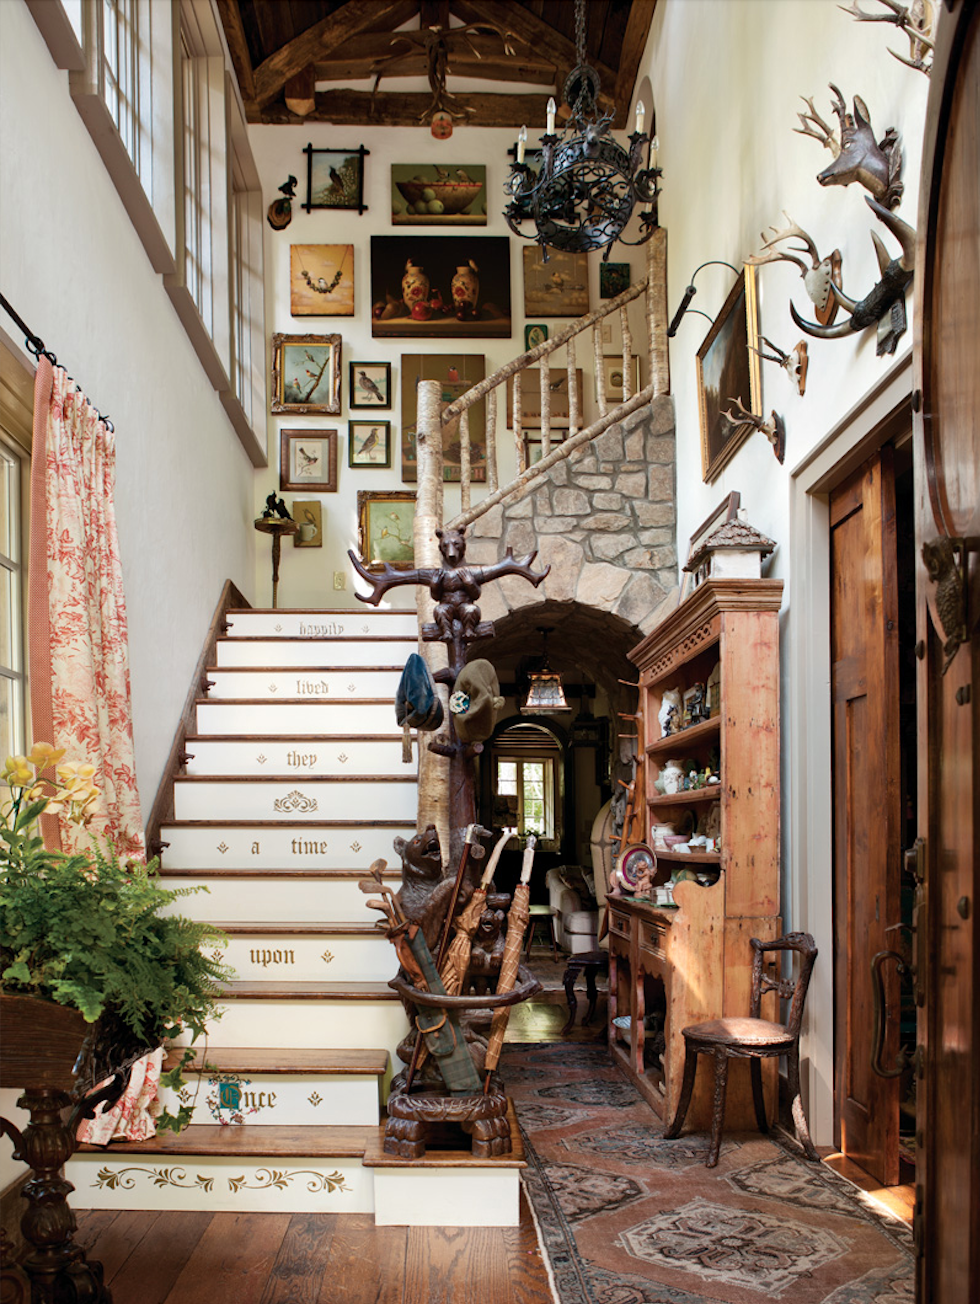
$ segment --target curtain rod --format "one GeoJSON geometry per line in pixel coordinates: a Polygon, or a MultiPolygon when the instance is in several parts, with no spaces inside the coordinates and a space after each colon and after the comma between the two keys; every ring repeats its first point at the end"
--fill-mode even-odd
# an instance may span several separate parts
{"type": "MultiPolygon", "coordinates": [[[[45,347],[43,340],[31,330],[6,298],[0,292],[0,306],[16,324],[25,336],[25,345],[28,351],[37,357],[44,356],[51,362],[52,366],[62,366],[62,370],[68,370],[58,363],[56,355],[45,347]]],[[[109,417],[104,417],[99,410],[95,408],[96,413],[100,421],[104,423],[108,430],[114,433],[114,425],[109,417]]],[[[69,379],[75,384],[76,392],[82,393],[80,386],[69,375],[69,379]]]]}

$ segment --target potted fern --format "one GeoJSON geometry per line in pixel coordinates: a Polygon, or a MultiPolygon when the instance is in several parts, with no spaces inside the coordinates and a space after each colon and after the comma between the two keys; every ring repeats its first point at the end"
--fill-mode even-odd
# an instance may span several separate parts
{"type": "MultiPolygon", "coordinates": [[[[77,824],[87,825],[98,802],[92,767],[61,763],[64,753],[42,742],[27,755],[8,758],[0,773],[8,797],[0,807],[0,994],[5,1014],[4,1081],[22,1087],[30,1064],[43,1059],[48,1050],[43,1029],[47,1013],[55,1014],[67,1052],[72,1046],[71,1026],[88,1036],[89,1063],[75,1072],[96,1080],[139,1051],[152,1049],[186,1030],[194,1041],[217,1014],[218,986],[232,973],[213,953],[225,937],[210,925],[170,912],[177,899],[199,889],[166,890],[158,881],[158,862],[121,861],[112,843],[91,839],[88,851],[69,853],[45,849],[36,824],[42,813],[62,813],[77,824]]],[[[157,1126],[178,1128],[190,1118],[185,1108],[176,1116],[158,1117],[157,1126]]],[[[182,1065],[162,1080],[164,1085],[180,1087],[182,1065]]]]}

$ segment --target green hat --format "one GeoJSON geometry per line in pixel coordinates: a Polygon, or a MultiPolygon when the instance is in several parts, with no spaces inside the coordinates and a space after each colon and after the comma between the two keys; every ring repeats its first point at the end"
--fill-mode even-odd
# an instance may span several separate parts
{"type": "Polygon", "coordinates": [[[497,674],[490,662],[478,659],[466,664],[457,678],[450,699],[450,711],[453,717],[457,736],[465,743],[485,742],[491,735],[505,702],[501,696],[497,674]]]}

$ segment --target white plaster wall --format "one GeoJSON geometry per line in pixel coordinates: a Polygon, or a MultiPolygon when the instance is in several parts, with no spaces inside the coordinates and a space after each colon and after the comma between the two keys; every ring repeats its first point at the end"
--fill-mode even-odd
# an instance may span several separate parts
{"type": "MultiPolygon", "coordinates": [[[[505,203],[504,186],[516,133],[510,130],[458,126],[448,141],[435,140],[427,127],[363,129],[312,123],[305,126],[250,126],[249,140],[261,179],[265,205],[278,197],[278,188],[291,173],[299,178],[291,225],[280,233],[265,227],[267,340],[275,333],[339,333],[342,337],[342,412],[340,417],[269,416],[270,468],[256,475],[254,503],[258,515],[270,490],[279,491],[278,450],[280,428],[336,428],[339,433],[338,494],[320,495],[284,493],[284,499],[320,497],[324,515],[324,545],[321,549],[297,548],[288,540],[283,543],[279,591],[280,606],[352,607],[358,605],[353,593],[354,575],[345,552],[357,546],[356,492],[404,489],[400,475],[401,359],[402,353],[483,353],[487,375],[523,351],[525,321],[545,320],[551,337],[570,319],[523,316],[523,252],[527,242],[511,236],[510,265],[513,333],[510,339],[436,340],[371,338],[370,244],[372,235],[466,236],[466,227],[393,227],[390,214],[390,169],[392,163],[486,164],[488,221],[486,227],[471,228],[475,236],[510,236],[502,214],[505,203]],[[289,289],[290,244],[353,243],[355,263],[355,316],[343,318],[291,317],[289,289]],[[347,466],[347,420],[372,416],[371,412],[348,409],[348,364],[352,359],[392,362],[393,410],[376,414],[392,422],[392,469],[352,469],[347,466]],[[317,148],[355,148],[362,143],[371,151],[365,165],[365,213],[301,210],[306,194],[306,156],[301,152],[310,141],[317,148]],[[343,574],[346,590],[333,590],[334,571],[343,574]]],[[[498,451],[501,485],[517,472],[512,432],[506,429],[503,393],[498,401],[498,451]]],[[[590,335],[580,338],[577,359],[582,368],[586,419],[594,413],[594,369],[590,335]]],[[[271,566],[267,542],[257,556],[256,589],[260,603],[269,604],[271,592],[271,566]]],[[[646,251],[615,246],[610,259],[631,264],[634,283],[645,275],[646,251]]],[[[633,306],[630,319],[634,351],[646,352],[642,310],[633,306]]],[[[590,255],[590,307],[600,308],[598,254],[590,255]]],[[[391,589],[383,605],[405,607],[414,604],[414,588],[391,589]]],[[[446,520],[459,510],[459,487],[446,484],[446,520]]],[[[617,353],[623,346],[617,316],[605,354],[617,353]]],[[[531,141],[540,136],[546,124],[527,124],[531,141]]],[[[565,367],[565,348],[555,355],[551,365],[565,367]]],[[[645,367],[640,381],[649,381],[645,367]]]]}
{"type": "Polygon", "coordinates": [[[225,580],[231,578],[251,599],[254,570],[252,491],[254,472],[173,310],[160,276],[154,273],[90,137],[70,100],[67,73],[56,69],[23,0],[2,0],[0,7],[0,285],[12,305],[68,369],[100,411],[112,417],[117,433],[116,509],[128,610],[137,767],[144,818],[148,815],[210,620],[225,580]]]}

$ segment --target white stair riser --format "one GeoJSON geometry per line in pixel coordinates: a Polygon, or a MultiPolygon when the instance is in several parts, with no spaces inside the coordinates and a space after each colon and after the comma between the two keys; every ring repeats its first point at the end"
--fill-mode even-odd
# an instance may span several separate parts
{"type": "MultiPolygon", "coordinates": [[[[230,934],[228,946],[223,949],[223,960],[234,968],[238,978],[243,980],[348,981],[387,981],[398,970],[394,947],[381,932],[374,935],[341,936],[331,935],[266,934],[262,936],[230,934]]],[[[377,919],[379,912],[370,911],[370,915],[377,919]]]]}
{"type": "Polygon", "coordinates": [[[364,669],[340,671],[326,670],[218,670],[212,669],[207,672],[209,700],[232,699],[265,699],[272,701],[297,698],[307,700],[337,699],[357,701],[367,698],[394,697],[402,670],[380,669],[364,669]]]}
{"type": "Polygon", "coordinates": [[[284,823],[299,824],[315,820],[367,820],[381,818],[414,821],[418,805],[416,780],[410,776],[406,781],[379,783],[365,778],[362,782],[304,784],[301,779],[270,783],[257,779],[244,783],[176,781],[174,791],[176,820],[277,820],[284,823]]]}
{"type": "Polygon", "coordinates": [[[348,611],[320,612],[296,611],[237,611],[228,616],[227,637],[288,637],[302,639],[319,639],[343,637],[370,637],[374,635],[403,635],[410,638],[418,638],[418,625],[416,612],[408,610],[395,612],[371,610],[367,605],[348,611]]]}
{"type": "Polygon", "coordinates": [[[431,1169],[374,1168],[375,1225],[445,1226],[517,1226],[519,1222],[519,1168],[468,1168],[431,1169]]]}
{"type": "MultiPolygon", "coordinates": [[[[360,892],[355,879],[329,880],[322,879],[310,880],[287,878],[268,880],[241,877],[201,878],[168,878],[164,871],[159,881],[162,887],[170,890],[203,885],[210,890],[178,899],[170,911],[194,919],[250,922],[258,919],[269,922],[289,922],[305,918],[321,921],[340,920],[373,924],[379,912],[367,909],[365,895],[360,892]]],[[[393,891],[399,886],[397,880],[390,880],[393,891]]]]}
{"type": "Polygon", "coordinates": [[[410,840],[415,834],[415,823],[406,821],[402,826],[377,827],[354,824],[346,828],[311,828],[307,826],[257,828],[221,826],[198,828],[162,826],[160,839],[168,844],[163,855],[163,868],[200,869],[240,867],[282,869],[353,869],[366,872],[379,856],[400,872],[400,864],[393,850],[393,840],[397,836],[410,840]]]}
{"type": "Polygon", "coordinates": [[[372,1048],[388,1050],[392,1065],[402,1067],[395,1050],[408,1031],[408,1021],[398,1000],[346,1000],[326,997],[313,1000],[240,998],[221,1002],[222,1017],[209,1026],[209,1043],[212,1047],[317,1049],[327,1046],[340,1050],[372,1048]]]}
{"type": "Polygon", "coordinates": [[[297,778],[387,774],[414,775],[417,769],[417,751],[413,749],[411,763],[402,762],[401,735],[392,738],[371,740],[322,738],[298,741],[220,741],[200,739],[188,740],[187,749],[192,755],[186,766],[187,775],[256,775],[293,776],[297,778]]]}
{"type": "Polygon", "coordinates": [[[223,1073],[219,1078],[204,1071],[199,1083],[195,1075],[189,1075],[181,1099],[170,1089],[161,1090],[160,1099],[164,1108],[175,1113],[183,1101],[189,1104],[196,1098],[191,1124],[246,1126],[250,1128],[268,1126],[320,1126],[329,1125],[374,1126],[380,1121],[379,1081],[376,1076],[364,1074],[340,1074],[332,1076],[314,1073],[302,1074],[223,1073]]]}
{"type": "Polygon", "coordinates": [[[165,1210],[247,1213],[292,1213],[296,1212],[373,1213],[373,1178],[360,1161],[348,1158],[179,1155],[118,1154],[109,1153],[76,1153],[65,1168],[66,1176],[76,1189],[69,1199],[73,1209],[165,1210]]]}
{"type": "Polygon", "coordinates": [[[266,735],[304,737],[351,733],[368,734],[377,733],[390,734],[396,727],[393,700],[373,703],[355,702],[264,703],[250,703],[211,701],[199,703],[196,708],[196,732],[209,735],[266,735]]]}
{"type": "Polygon", "coordinates": [[[418,649],[417,637],[408,636],[397,641],[371,641],[368,637],[362,640],[338,642],[325,640],[263,641],[248,642],[231,638],[218,641],[216,648],[216,663],[218,667],[310,667],[355,666],[368,668],[380,665],[404,664],[410,654],[418,649]]]}

